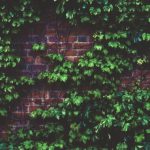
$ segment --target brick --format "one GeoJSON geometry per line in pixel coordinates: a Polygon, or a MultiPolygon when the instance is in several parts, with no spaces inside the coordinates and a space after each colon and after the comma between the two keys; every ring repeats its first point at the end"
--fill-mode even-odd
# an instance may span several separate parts
{"type": "Polygon", "coordinates": [[[34,57],[39,56],[43,56],[47,54],[47,49],[43,51],[34,51],[32,50],[28,51],[28,56],[33,56],[34,57]]]}
{"type": "Polygon", "coordinates": [[[34,98],[34,102],[36,105],[40,105],[42,103],[42,99],[40,98],[34,98]]]}
{"type": "Polygon", "coordinates": [[[144,85],[144,83],[140,86],[144,89],[149,89],[150,88],[150,84],[146,84],[146,82],[144,85]]]}
{"type": "Polygon", "coordinates": [[[28,66],[28,70],[32,72],[40,72],[46,70],[46,65],[41,65],[43,64],[39,65],[35,64],[34,65],[30,64],[32,65],[29,64],[28,66]]]}
{"type": "Polygon", "coordinates": [[[145,72],[143,73],[147,79],[150,79],[150,70],[145,70],[147,71],[143,71],[145,72]]]}
{"type": "Polygon", "coordinates": [[[68,41],[68,42],[72,42],[70,43],[75,42],[77,41],[77,36],[71,36],[73,35],[69,36],[68,41]]]}
{"type": "Polygon", "coordinates": [[[34,63],[37,64],[44,64],[45,62],[46,61],[39,56],[36,56],[35,61],[34,63]]]}
{"type": "Polygon", "coordinates": [[[146,79],[142,81],[142,84],[149,84],[149,88],[150,86],[150,79],[146,79]]]}
{"type": "Polygon", "coordinates": [[[15,105],[13,109],[12,108],[13,113],[18,112],[23,112],[23,109],[21,105],[19,103],[16,107],[15,105]]]}
{"type": "Polygon", "coordinates": [[[145,76],[147,77],[145,78],[150,79],[150,73],[145,76]]]}
{"type": "Polygon", "coordinates": [[[88,35],[92,36],[95,30],[94,28],[91,28],[91,26],[81,25],[77,27],[76,27],[72,30],[71,34],[76,35],[88,35]]]}
{"type": "Polygon", "coordinates": [[[57,99],[51,98],[47,99],[44,100],[45,106],[50,105],[48,106],[52,105],[52,103],[57,99]]]}
{"type": "Polygon", "coordinates": [[[58,42],[58,38],[55,36],[47,36],[47,42],[58,42]]]}
{"type": "Polygon", "coordinates": [[[74,62],[78,62],[80,58],[80,56],[75,56],[74,58],[74,62]]]}
{"type": "Polygon", "coordinates": [[[89,42],[93,43],[93,39],[92,36],[89,36],[89,42]]]}
{"type": "Polygon", "coordinates": [[[51,105],[52,106],[54,106],[54,104],[58,104],[58,103],[63,101],[65,99],[61,98],[57,98],[59,99],[53,99],[51,105]]]}
{"type": "Polygon", "coordinates": [[[27,42],[28,41],[30,43],[37,43],[41,41],[41,39],[39,35],[29,35],[28,38],[27,42]]]}
{"type": "Polygon", "coordinates": [[[89,36],[85,35],[79,35],[77,39],[79,43],[80,42],[89,42],[89,36]]]}
{"type": "Polygon", "coordinates": [[[59,48],[64,49],[71,49],[72,47],[72,43],[60,42],[58,45],[59,48]]]}
{"type": "Polygon", "coordinates": [[[21,69],[21,72],[24,71],[28,70],[27,69],[27,63],[24,62],[26,61],[22,61],[20,65],[19,63],[19,69],[21,69]]]}
{"type": "Polygon", "coordinates": [[[124,78],[121,82],[122,86],[126,86],[125,85],[131,84],[131,82],[132,80],[127,78],[125,80],[124,78]]]}
{"type": "Polygon", "coordinates": [[[46,36],[49,35],[56,35],[56,31],[55,28],[50,28],[46,30],[46,36]]]}
{"type": "Polygon", "coordinates": [[[68,42],[68,36],[59,35],[57,36],[58,42],[68,42]]]}
{"type": "Polygon", "coordinates": [[[65,98],[66,96],[66,91],[67,93],[66,89],[65,91],[62,90],[58,92],[61,92],[59,94],[59,98],[65,98]]]}
{"type": "Polygon", "coordinates": [[[78,56],[80,56],[84,55],[87,50],[88,49],[80,49],[78,50],[77,48],[76,52],[77,50],[78,56]]]}
{"type": "Polygon", "coordinates": [[[60,49],[64,49],[69,50],[67,49],[72,49],[72,43],[60,42],[57,43],[53,42],[49,42],[47,43],[48,45],[48,49],[51,50],[55,50],[56,51],[60,49]]]}
{"type": "Polygon", "coordinates": [[[73,62],[74,62],[74,56],[66,56],[65,59],[70,61],[73,62]]]}
{"type": "Polygon", "coordinates": [[[21,45],[23,50],[27,49],[31,49],[32,48],[32,44],[30,43],[24,43],[21,45]]]}
{"type": "Polygon", "coordinates": [[[43,99],[48,99],[49,97],[49,91],[41,90],[33,90],[30,96],[31,96],[31,98],[38,99],[45,98],[43,99]]]}
{"type": "Polygon", "coordinates": [[[132,73],[132,77],[136,78],[137,77],[141,76],[142,72],[139,70],[134,70],[132,73]]]}
{"type": "Polygon", "coordinates": [[[51,92],[50,90],[49,97],[49,98],[53,99],[64,98],[66,92],[61,90],[52,90],[51,92]]]}
{"type": "Polygon", "coordinates": [[[0,139],[2,139],[7,140],[8,138],[9,132],[7,130],[9,129],[3,129],[5,130],[0,130],[0,139]]]}
{"type": "Polygon", "coordinates": [[[68,49],[59,49],[58,53],[63,54],[61,55],[65,55],[65,54],[67,50],[68,49]]]}
{"type": "Polygon", "coordinates": [[[55,29],[57,22],[53,20],[54,21],[52,21],[48,23],[47,22],[46,28],[47,30],[54,29],[55,29]]]}
{"type": "Polygon", "coordinates": [[[22,117],[23,118],[27,117],[27,112],[25,110],[21,112],[12,112],[12,115],[16,118],[14,119],[19,119],[19,121],[22,117]]]}
{"type": "Polygon", "coordinates": [[[33,63],[34,61],[34,60],[32,56],[27,56],[29,57],[24,57],[25,64],[26,63],[33,63]]]}
{"type": "Polygon", "coordinates": [[[68,29],[62,28],[64,29],[58,29],[58,31],[57,32],[61,35],[65,36],[68,35],[69,32],[68,29]]]}
{"type": "Polygon", "coordinates": [[[89,49],[91,47],[91,43],[74,43],[73,48],[74,49],[89,49]]]}
{"type": "Polygon", "coordinates": [[[28,108],[29,112],[35,111],[38,107],[39,109],[39,105],[29,105],[28,108]]]}
{"type": "Polygon", "coordinates": [[[58,46],[57,43],[51,42],[52,43],[48,43],[48,50],[46,51],[50,52],[52,50],[57,50],[58,46]]]}
{"type": "Polygon", "coordinates": [[[65,59],[70,61],[73,62],[77,62],[78,61],[80,57],[78,56],[66,56],[65,59]]]}
{"type": "Polygon", "coordinates": [[[78,55],[78,51],[73,50],[69,50],[65,52],[65,56],[77,56],[78,55]]]}

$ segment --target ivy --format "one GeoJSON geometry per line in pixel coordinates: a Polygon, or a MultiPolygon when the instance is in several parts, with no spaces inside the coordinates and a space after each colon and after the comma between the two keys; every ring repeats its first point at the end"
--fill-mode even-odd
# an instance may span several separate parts
{"type": "Polygon", "coordinates": [[[32,50],[35,51],[43,51],[47,48],[46,47],[44,43],[40,43],[39,45],[39,43],[35,43],[34,45],[33,43],[32,50]]]}
{"type": "MultiPolygon", "coordinates": [[[[148,53],[149,33],[149,5],[147,1],[143,0],[129,1],[131,0],[116,0],[115,2],[110,0],[80,0],[76,1],[62,0],[53,2],[56,6],[56,13],[65,17],[71,24],[78,25],[82,24],[89,25],[94,28],[93,37],[94,42],[93,47],[82,56],[78,62],[73,63],[67,60],[60,54],[49,54],[45,57],[53,64],[51,70],[39,73],[37,79],[41,81],[46,79],[49,84],[56,84],[67,88],[66,98],[55,106],[51,107],[47,110],[37,109],[30,114],[31,122],[30,129],[20,129],[15,135],[11,135],[8,141],[12,148],[21,150],[28,149],[56,150],[54,149],[83,150],[116,149],[144,149],[144,142],[149,140],[149,134],[150,116],[149,118],[150,105],[149,101],[150,97],[150,89],[141,87],[142,80],[133,80],[129,87],[121,87],[121,77],[127,72],[132,71],[137,68],[143,69],[149,61],[148,53]],[[39,120],[43,120],[41,124],[35,122],[39,120]]],[[[11,40],[6,38],[14,34],[19,27],[26,23],[39,20],[38,16],[34,16],[34,10],[28,6],[32,6],[31,1],[22,1],[18,5],[14,5],[14,13],[4,10],[10,8],[4,1],[1,10],[1,17],[5,15],[1,22],[3,30],[2,37],[8,40],[3,40],[0,49],[0,57],[3,72],[0,76],[2,95],[1,102],[5,101],[9,102],[19,97],[15,87],[23,83],[21,81],[32,84],[32,80],[22,76],[20,83],[16,78],[10,77],[10,74],[6,72],[6,69],[15,67],[21,60],[12,53],[11,40]],[[21,19],[17,17],[19,12],[21,19]],[[11,21],[10,17],[16,17],[11,21]],[[9,23],[8,29],[6,28],[9,23]]],[[[35,43],[32,48],[34,52],[44,50],[47,48],[40,43],[35,43]]],[[[0,113],[3,116],[7,112],[4,108],[0,113]]],[[[46,5],[50,2],[45,1],[41,2],[46,5]]]]}
{"type": "Polygon", "coordinates": [[[27,23],[31,23],[34,21],[38,21],[39,17],[35,15],[35,13],[32,7],[28,7],[32,4],[30,0],[24,1],[26,0],[22,0],[20,1],[11,1],[13,2],[1,1],[0,4],[0,54],[0,118],[6,116],[8,113],[9,104],[11,104],[14,100],[18,99],[19,95],[20,95],[18,91],[19,87],[23,84],[27,84],[32,85],[33,81],[32,80],[27,78],[28,77],[22,77],[16,76],[17,72],[15,71],[17,67],[21,60],[21,58],[20,57],[16,55],[13,45],[13,38],[20,30],[23,25],[27,23]]]}

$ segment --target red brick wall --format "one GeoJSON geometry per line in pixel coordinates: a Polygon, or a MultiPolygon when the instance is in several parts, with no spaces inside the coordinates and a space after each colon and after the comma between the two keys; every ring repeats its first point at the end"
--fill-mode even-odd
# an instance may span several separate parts
{"type": "MultiPolygon", "coordinates": [[[[50,69],[51,65],[50,61],[45,61],[44,56],[49,53],[60,53],[64,55],[66,59],[74,62],[77,61],[82,54],[91,47],[92,43],[91,30],[90,28],[80,27],[81,28],[71,26],[64,21],[58,21],[54,19],[42,21],[40,23],[24,27],[21,33],[16,37],[14,37],[14,45],[22,59],[22,62],[20,66],[22,74],[33,78],[42,71],[50,69]],[[37,43],[39,42],[45,43],[47,47],[45,51],[41,52],[36,52],[32,51],[32,47],[33,43],[37,43]]],[[[58,87],[51,87],[45,83],[41,83],[35,86],[24,89],[24,93],[21,99],[14,104],[11,108],[11,115],[9,119],[5,120],[5,124],[0,124],[0,132],[1,132],[0,136],[6,137],[8,127],[15,128],[25,127],[29,125],[28,114],[32,111],[38,108],[45,108],[45,109],[49,107],[57,102],[62,101],[65,93],[67,89],[63,89],[58,87]]]]}
{"type": "MultiPolygon", "coordinates": [[[[51,66],[51,63],[42,58],[45,54],[57,52],[63,54],[67,60],[73,61],[77,61],[82,54],[91,47],[92,43],[91,28],[79,27],[73,27],[69,25],[64,21],[58,21],[54,19],[50,20],[42,21],[40,23],[24,27],[21,32],[14,40],[14,44],[18,51],[18,54],[22,57],[21,70],[22,74],[27,76],[34,77],[40,72],[45,70],[49,70],[51,66]],[[42,42],[47,45],[47,49],[43,52],[33,52],[31,48],[33,43],[37,43],[38,42],[42,42]]],[[[5,137],[8,127],[14,128],[25,127],[29,125],[28,117],[28,113],[38,108],[45,108],[45,109],[49,107],[57,102],[62,101],[65,95],[67,89],[56,87],[58,86],[52,87],[45,83],[41,83],[32,87],[24,89],[25,93],[22,97],[11,109],[11,114],[10,119],[5,120],[5,124],[0,124],[0,133],[1,131],[0,138],[1,136],[5,137]]],[[[142,83],[144,87],[150,87],[150,70],[146,70],[141,72],[140,70],[135,70],[135,71],[126,75],[122,79],[122,86],[130,85],[132,80],[140,77],[144,78],[142,83]]]]}

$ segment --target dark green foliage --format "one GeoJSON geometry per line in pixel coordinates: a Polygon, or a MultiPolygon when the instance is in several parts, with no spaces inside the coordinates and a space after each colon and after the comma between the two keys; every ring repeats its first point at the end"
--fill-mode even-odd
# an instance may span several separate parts
{"type": "Polygon", "coordinates": [[[46,47],[44,43],[36,43],[32,45],[32,50],[35,51],[43,51],[47,48],[46,47]]]}
{"type": "Polygon", "coordinates": [[[56,106],[52,107],[47,110],[43,110],[39,109],[31,113],[31,128],[27,130],[20,129],[13,137],[12,135],[9,141],[16,150],[29,150],[34,149],[41,150],[53,150],[57,149],[72,150],[89,150],[112,149],[122,150],[129,149],[143,149],[145,142],[149,142],[150,135],[150,115],[150,89],[141,87],[141,79],[133,80],[129,86],[123,87],[121,89],[121,78],[124,74],[137,68],[142,69],[149,63],[148,60],[149,48],[148,44],[150,39],[149,26],[150,21],[149,17],[150,6],[146,0],[138,0],[134,1],[128,0],[85,0],[72,1],[64,0],[54,2],[57,6],[56,12],[66,17],[70,23],[78,25],[81,24],[91,25],[95,30],[93,34],[94,43],[92,48],[84,54],[78,62],[73,63],[66,60],[59,54],[51,54],[46,57],[54,64],[54,68],[51,71],[43,72],[38,75],[38,79],[41,80],[45,79],[51,84],[57,84],[65,86],[69,90],[64,101],[60,103],[56,106]],[[40,125],[39,120],[43,122],[40,125]]]}
{"type": "Polygon", "coordinates": [[[32,8],[28,8],[28,7],[31,3],[31,1],[29,0],[14,1],[10,1],[10,2],[2,0],[1,2],[0,0],[0,118],[6,116],[8,112],[9,104],[11,103],[19,97],[18,88],[23,84],[33,84],[33,80],[26,78],[28,77],[21,77],[17,76],[18,72],[16,70],[18,63],[22,60],[16,54],[14,49],[13,48],[13,36],[17,34],[23,25],[27,23],[31,23],[34,21],[38,21],[40,17],[36,17],[32,8]]]}

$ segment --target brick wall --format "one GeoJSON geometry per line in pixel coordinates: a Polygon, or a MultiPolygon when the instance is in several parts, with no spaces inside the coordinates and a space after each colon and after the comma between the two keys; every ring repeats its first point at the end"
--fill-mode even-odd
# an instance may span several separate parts
{"type": "MultiPolygon", "coordinates": [[[[44,20],[37,24],[30,25],[23,28],[21,33],[16,37],[14,37],[14,43],[15,47],[18,51],[18,53],[22,58],[22,62],[20,66],[21,72],[22,74],[33,78],[42,71],[51,69],[51,63],[42,58],[43,56],[49,53],[55,53],[55,52],[59,53],[64,54],[65,58],[66,59],[74,62],[78,60],[82,54],[83,55],[91,46],[92,44],[91,28],[83,27],[73,27],[68,24],[64,21],[59,21],[55,19],[51,19],[47,20],[44,20]],[[37,43],[40,42],[47,44],[47,49],[42,52],[33,52],[31,48],[33,43],[37,43]]],[[[35,86],[26,88],[24,89],[24,93],[21,99],[14,104],[11,108],[11,115],[9,119],[5,120],[3,124],[0,124],[0,133],[1,131],[0,137],[6,137],[7,130],[9,127],[14,128],[26,127],[29,125],[28,114],[32,111],[38,108],[42,108],[46,109],[58,102],[63,100],[67,89],[55,86],[51,87],[45,83],[37,83],[35,86]]],[[[122,86],[130,85],[132,80],[142,77],[143,81],[142,83],[144,87],[150,87],[150,70],[146,70],[142,71],[138,69],[133,72],[126,75],[122,78],[122,86]]]]}
{"type": "MultiPolygon", "coordinates": [[[[53,18],[49,20],[44,20],[37,24],[30,25],[23,28],[21,33],[16,37],[14,37],[14,46],[18,53],[22,57],[22,61],[19,67],[22,75],[25,75],[33,78],[37,76],[41,71],[48,70],[51,68],[51,63],[43,58],[46,54],[51,53],[60,53],[64,55],[67,60],[75,62],[79,59],[82,54],[91,47],[92,44],[91,29],[83,27],[79,27],[81,28],[71,26],[64,21],[57,20],[53,18]],[[32,47],[33,43],[41,43],[41,42],[46,44],[46,50],[42,52],[36,52],[32,51],[32,47]]],[[[16,128],[25,127],[29,126],[28,113],[38,108],[42,108],[46,109],[58,102],[63,100],[67,89],[55,86],[51,87],[45,83],[37,83],[35,86],[26,88],[23,91],[23,96],[16,103],[12,105],[10,110],[11,114],[10,118],[4,121],[6,123],[0,124],[0,137],[6,137],[7,129],[11,127],[12,128],[16,128]]]]}

